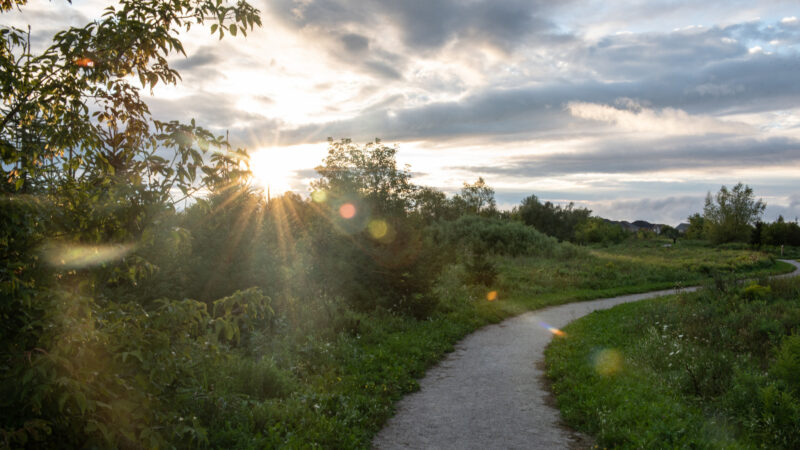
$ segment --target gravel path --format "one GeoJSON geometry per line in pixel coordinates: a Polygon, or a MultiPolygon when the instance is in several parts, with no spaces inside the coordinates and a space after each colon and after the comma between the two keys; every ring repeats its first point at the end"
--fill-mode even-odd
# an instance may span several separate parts
{"type": "MultiPolygon", "coordinates": [[[[455,350],[436,366],[428,370],[420,383],[420,390],[405,397],[397,404],[397,412],[373,440],[373,447],[377,449],[562,449],[585,446],[585,438],[564,426],[546,388],[543,369],[544,349],[553,337],[548,327],[561,328],[570,322],[593,311],[612,307],[618,304],[673,294],[676,290],[663,290],[646,293],[561,305],[531,312],[483,328],[468,336],[455,346],[455,350]]],[[[800,264],[786,260],[796,267],[795,272],[783,276],[796,274],[800,264]]],[[[683,291],[695,291],[695,287],[683,291]]]]}

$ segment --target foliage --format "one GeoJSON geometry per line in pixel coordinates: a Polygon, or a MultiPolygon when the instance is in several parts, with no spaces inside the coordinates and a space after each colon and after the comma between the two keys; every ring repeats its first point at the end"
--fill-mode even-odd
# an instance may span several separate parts
{"type": "Polygon", "coordinates": [[[673,244],[677,242],[678,237],[680,237],[680,232],[675,228],[668,225],[664,225],[661,229],[659,235],[664,236],[668,238],[673,240],[673,244]]]}
{"type": "Polygon", "coordinates": [[[419,188],[410,182],[411,174],[408,168],[398,169],[395,158],[396,149],[382,145],[379,140],[361,147],[345,139],[338,142],[329,139],[329,151],[323,165],[316,168],[321,178],[311,184],[318,194],[316,202],[320,216],[334,227],[319,225],[310,228],[309,240],[318,263],[314,264],[315,279],[325,280],[324,289],[329,291],[329,295],[342,299],[358,310],[367,311],[378,307],[423,318],[436,308],[435,300],[428,294],[442,264],[434,248],[425,238],[419,225],[422,218],[412,212],[419,188]],[[345,214],[343,208],[349,208],[349,213],[345,214]]]}
{"type": "Polygon", "coordinates": [[[498,214],[494,197],[494,190],[488,186],[483,178],[479,177],[473,184],[464,183],[459,193],[453,197],[451,201],[454,210],[458,212],[458,215],[480,215],[490,217],[498,214]]]}
{"type": "Polygon", "coordinates": [[[588,219],[576,227],[575,238],[577,242],[585,244],[592,243],[602,244],[606,245],[620,242],[628,236],[624,229],[619,225],[610,223],[600,218],[593,217],[588,219]]]}
{"type": "Polygon", "coordinates": [[[512,215],[519,218],[526,224],[532,226],[541,232],[561,240],[575,241],[577,229],[589,220],[591,211],[584,208],[575,208],[572,202],[565,207],[555,205],[548,201],[542,204],[534,194],[522,200],[522,204],[513,211],[512,215]]]}
{"type": "Polygon", "coordinates": [[[760,232],[760,243],[765,245],[782,246],[782,245],[800,247],[800,226],[795,222],[786,222],[781,215],[777,220],[770,224],[761,223],[760,232]]]}
{"type": "Polygon", "coordinates": [[[328,154],[322,165],[316,168],[321,178],[312,183],[312,189],[329,193],[345,200],[348,195],[356,196],[368,203],[375,215],[387,215],[400,214],[411,209],[413,198],[416,188],[410,181],[411,176],[409,168],[398,169],[395,158],[398,149],[381,144],[379,139],[362,147],[354,144],[348,138],[338,141],[328,140],[328,154]]]}
{"type": "Polygon", "coordinates": [[[430,187],[422,186],[414,193],[414,209],[413,214],[417,216],[422,223],[429,225],[442,220],[453,220],[458,217],[458,213],[453,206],[452,202],[448,199],[445,193],[430,187]]]}
{"type": "Polygon", "coordinates": [[[177,33],[190,27],[212,21],[211,32],[235,34],[261,24],[257,11],[244,1],[230,7],[220,2],[183,0],[167,3],[161,0],[125,1],[107,8],[101,18],[81,28],[73,27],[55,34],[52,46],[33,56],[24,31],[11,27],[1,27],[0,64],[7,68],[0,79],[3,98],[0,143],[2,150],[2,178],[14,186],[11,190],[26,193],[45,191],[55,193],[64,185],[86,190],[93,186],[132,186],[124,192],[124,198],[147,203],[170,201],[170,190],[179,188],[188,194],[197,190],[195,182],[199,169],[210,171],[202,156],[213,147],[225,151],[228,143],[194,124],[154,121],[139,94],[139,88],[153,88],[160,82],[174,85],[180,75],[169,66],[167,59],[173,53],[184,53],[177,33]]]}
{"type": "Polygon", "coordinates": [[[562,249],[556,240],[518,222],[494,218],[488,218],[472,215],[461,217],[454,221],[439,223],[431,229],[432,239],[441,244],[444,248],[461,249],[465,251],[481,251],[492,254],[516,256],[527,255],[550,256],[562,249]]]}
{"type": "MultiPolygon", "coordinates": [[[[0,134],[2,212],[3,270],[0,280],[4,301],[0,374],[3,385],[3,419],[0,426],[6,446],[52,445],[102,447],[165,446],[167,442],[203,443],[202,428],[177,423],[177,410],[169,403],[176,391],[199,384],[197,368],[222,355],[206,347],[214,340],[196,341],[209,324],[204,304],[188,300],[178,302],[139,295],[138,287],[160,269],[142,255],[164,244],[162,237],[170,235],[160,221],[172,222],[177,190],[187,197],[204,188],[214,191],[246,176],[246,151],[232,151],[227,141],[192,123],[163,122],[153,119],[138,90],[177,81],[180,75],[168,66],[168,56],[183,52],[178,32],[212,21],[211,32],[237,34],[260,24],[257,11],[244,0],[232,6],[218,1],[123,1],[106,9],[102,17],[81,28],[73,27],[55,34],[52,44],[39,54],[32,53],[28,34],[14,27],[0,26],[0,83],[2,95],[0,134]]],[[[213,319],[214,324],[228,321],[225,315],[213,319]]]]}
{"type": "Polygon", "coordinates": [[[695,214],[688,216],[689,226],[685,233],[685,237],[688,239],[692,239],[697,240],[706,238],[706,229],[705,220],[703,216],[699,213],[695,213],[695,214]]]}
{"type": "Polygon", "coordinates": [[[713,198],[709,192],[706,198],[703,216],[708,236],[714,243],[741,242],[750,242],[751,226],[758,221],[766,206],[762,201],[754,199],[752,188],[739,183],[729,190],[724,185],[713,198]]]}
{"type": "Polygon", "coordinates": [[[555,380],[553,387],[567,422],[597,436],[599,445],[628,448],[649,446],[666,442],[671,446],[745,448],[796,448],[800,439],[796,423],[800,409],[796,372],[800,358],[800,341],[794,331],[800,326],[800,312],[796,304],[800,280],[792,279],[745,286],[718,284],[696,293],[624,305],[580,319],[565,329],[571,339],[554,343],[547,351],[548,375],[555,380]],[[596,372],[587,357],[599,347],[616,349],[623,357],[622,370],[612,378],[596,372]],[[628,404],[635,399],[639,408],[631,415],[628,404]],[[592,405],[605,405],[601,410],[592,405]]]}
{"type": "Polygon", "coordinates": [[[196,446],[206,441],[204,428],[195,420],[191,420],[192,410],[182,410],[187,400],[209,389],[207,376],[227,359],[226,344],[242,334],[263,327],[264,321],[252,322],[263,315],[265,298],[257,291],[235,293],[231,298],[219,300],[214,316],[208,313],[205,304],[190,300],[158,300],[148,311],[135,303],[100,306],[86,298],[53,291],[39,293],[55,297],[44,319],[50,324],[48,331],[41,334],[35,351],[16,353],[3,375],[23,383],[2,383],[2,432],[7,445],[40,445],[46,441],[71,446],[94,445],[103,447],[164,446],[169,442],[196,446]]]}

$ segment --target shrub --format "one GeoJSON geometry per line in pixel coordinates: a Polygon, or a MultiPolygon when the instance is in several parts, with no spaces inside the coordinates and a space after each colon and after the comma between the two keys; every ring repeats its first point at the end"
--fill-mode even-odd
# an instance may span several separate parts
{"type": "Polygon", "coordinates": [[[800,399],[800,334],[789,335],[783,338],[774,363],[770,367],[769,372],[771,377],[782,385],[800,399]]]}
{"type": "Polygon", "coordinates": [[[589,219],[578,226],[575,233],[576,241],[584,244],[597,243],[606,245],[623,241],[629,235],[621,226],[607,222],[603,219],[594,217],[589,219]]]}
{"type": "Polygon", "coordinates": [[[483,252],[490,254],[515,256],[532,255],[547,256],[557,254],[560,250],[557,240],[519,222],[500,219],[475,216],[463,216],[456,220],[448,222],[441,222],[431,228],[432,239],[449,250],[483,252]]]}

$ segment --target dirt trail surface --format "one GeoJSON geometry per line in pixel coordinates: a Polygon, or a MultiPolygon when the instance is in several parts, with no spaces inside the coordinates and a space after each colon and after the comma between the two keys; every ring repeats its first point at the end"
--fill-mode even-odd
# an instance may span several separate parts
{"type": "MultiPolygon", "coordinates": [[[[609,308],[622,303],[674,294],[675,289],[567,304],[530,312],[481,329],[463,339],[445,359],[429,370],[420,382],[420,390],[405,397],[397,404],[397,412],[373,440],[373,447],[377,449],[563,449],[585,445],[582,437],[564,426],[544,384],[543,362],[545,348],[553,336],[548,327],[560,329],[572,321],[593,311],[609,308]]],[[[795,272],[783,276],[797,275],[800,264],[793,261],[785,261],[796,266],[795,272]]],[[[694,288],[684,288],[684,292],[698,290],[694,288]]]]}

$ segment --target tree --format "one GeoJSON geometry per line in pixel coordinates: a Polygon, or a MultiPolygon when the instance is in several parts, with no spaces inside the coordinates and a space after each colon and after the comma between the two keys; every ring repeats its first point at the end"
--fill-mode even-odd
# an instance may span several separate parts
{"type": "Polygon", "coordinates": [[[395,214],[411,210],[417,188],[411,181],[410,168],[398,169],[395,157],[397,152],[396,148],[383,145],[379,139],[362,146],[355,145],[349,138],[338,141],[328,138],[328,153],[321,166],[315,168],[322,178],[312,183],[311,188],[343,197],[350,195],[356,195],[367,201],[375,214],[395,214]]]}
{"type": "Polygon", "coordinates": [[[575,229],[590,218],[591,210],[584,208],[575,208],[573,202],[565,207],[548,202],[541,203],[535,194],[522,200],[521,205],[515,210],[515,214],[525,223],[544,233],[562,240],[575,240],[575,229]]]}
{"type": "MultiPolygon", "coordinates": [[[[329,138],[328,154],[322,165],[316,168],[321,178],[312,183],[312,189],[323,195],[314,195],[317,208],[328,220],[324,227],[315,227],[311,230],[313,251],[315,255],[314,279],[325,280],[326,290],[332,295],[345,300],[354,308],[368,311],[378,306],[394,311],[422,317],[430,313],[435,305],[429,291],[440,269],[440,263],[433,246],[424,240],[418,213],[413,210],[418,199],[419,188],[411,182],[411,173],[408,167],[398,169],[395,157],[397,149],[383,145],[379,140],[359,147],[346,138],[336,142],[329,138]]],[[[428,192],[430,198],[435,202],[435,194],[428,192]]]]}
{"type": "Polygon", "coordinates": [[[800,246],[800,226],[795,222],[786,222],[782,216],[779,216],[777,220],[770,224],[762,224],[760,237],[763,244],[777,246],[785,245],[792,246],[800,246]]]}
{"type": "Polygon", "coordinates": [[[467,214],[489,216],[493,216],[497,215],[496,202],[494,198],[494,190],[488,186],[483,178],[479,177],[473,184],[464,183],[459,193],[454,196],[452,200],[455,209],[460,212],[460,215],[467,214]]]}
{"type": "MultiPolygon", "coordinates": [[[[165,441],[175,430],[167,417],[159,415],[157,395],[148,390],[156,385],[152,365],[149,378],[130,368],[133,360],[143,363],[146,356],[119,360],[120,350],[133,342],[143,342],[137,350],[150,350],[155,343],[134,340],[119,331],[158,328],[140,304],[125,305],[107,289],[127,282],[130,287],[155,270],[154,265],[135,252],[144,247],[164,246],[164,242],[153,242],[165,225],[157,219],[174,213],[175,203],[206,188],[217,191],[246,175],[247,151],[231,149],[227,140],[193,123],[155,120],[140,95],[140,90],[181,79],[168,63],[169,55],[184,53],[179,32],[211,22],[211,34],[244,33],[260,23],[257,10],[244,0],[233,4],[216,0],[121,0],[106,9],[102,17],[82,27],[72,27],[55,34],[52,44],[39,54],[32,53],[28,31],[0,24],[0,202],[0,294],[0,361],[0,430],[5,446],[133,448],[167,446],[165,441]],[[72,256],[58,250],[59,245],[74,252],[72,256]],[[81,262],[66,264],[77,253],[81,262]]],[[[181,320],[207,324],[204,305],[166,319],[177,333],[181,320]]],[[[26,5],[24,0],[0,2],[1,12],[26,5]]],[[[179,391],[179,385],[165,379],[161,387],[179,391]]],[[[160,342],[176,342],[165,335],[160,342]]]]}
{"type": "Polygon", "coordinates": [[[611,223],[599,217],[592,217],[582,223],[576,228],[575,235],[577,241],[584,244],[593,243],[600,243],[606,245],[620,242],[626,238],[628,234],[620,225],[611,223]]]}
{"type": "Polygon", "coordinates": [[[706,198],[703,217],[711,240],[715,243],[738,242],[750,242],[752,227],[760,218],[766,206],[762,200],[754,200],[753,191],[749,186],[739,183],[729,190],[723,185],[718,193],[714,196],[709,192],[706,198]]]}
{"type": "MultiPolygon", "coordinates": [[[[138,202],[171,202],[173,187],[186,195],[198,191],[197,175],[215,176],[213,166],[208,166],[203,154],[214,148],[223,153],[230,150],[226,140],[215,136],[194,123],[164,122],[153,119],[147,106],[139,95],[140,89],[151,89],[159,83],[175,84],[181,76],[169,66],[167,58],[174,53],[185,54],[178,35],[180,31],[212,21],[211,32],[219,35],[243,33],[261,23],[256,9],[243,0],[232,6],[213,0],[121,0],[118,6],[107,7],[102,17],[80,28],[72,27],[56,34],[51,45],[39,54],[32,54],[27,31],[0,25],[0,80],[2,97],[0,127],[0,175],[6,182],[2,191],[28,193],[56,193],[69,187],[85,189],[101,184],[132,187],[119,193],[138,202]]],[[[11,9],[9,2],[2,2],[3,10],[11,9]]],[[[20,8],[26,2],[17,0],[20,8]]]]}
{"type": "Polygon", "coordinates": [[[677,238],[680,236],[680,232],[674,227],[667,225],[661,227],[659,234],[673,240],[673,244],[677,242],[677,238]]]}
{"type": "Polygon", "coordinates": [[[451,203],[449,202],[445,193],[434,188],[423,186],[417,190],[414,196],[415,212],[425,224],[431,224],[439,220],[448,219],[455,219],[455,215],[451,203]]]}
{"type": "Polygon", "coordinates": [[[706,231],[705,220],[703,216],[699,213],[695,213],[688,217],[689,226],[686,231],[685,235],[687,239],[706,239],[706,231]]]}

